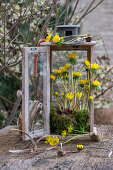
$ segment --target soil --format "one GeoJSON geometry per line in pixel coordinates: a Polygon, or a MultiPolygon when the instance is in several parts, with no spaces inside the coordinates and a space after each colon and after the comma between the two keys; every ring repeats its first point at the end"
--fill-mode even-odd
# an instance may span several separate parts
{"type": "MultiPolygon", "coordinates": [[[[99,142],[93,142],[89,139],[74,140],[70,142],[67,144],[63,145],[63,152],[66,151],[77,151],[76,149],[76,145],[78,144],[82,144],[84,145],[84,149],[82,151],[74,153],[69,153],[61,157],[57,157],[57,153],[60,148],[59,145],[56,149],[37,154],[31,153],[32,152],[16,153],[10,153],[9,150],[26,149],[32,148],[32,144],[31,141],[22,141],[21,137],[17,131],[11,131],[12,126],[10,126],[0,131],[0,170],[53,170],[104,170],[113,170],[113,155],[109,156],[108,156],[110,152],[113,148],[113,126],[103,125],[98,126],[98,124],[97,129],[99,133],[103,134],[103,138],[104,139],[99,142]]],[[[43,142],[45,141],[41,141],[38,145],[39,150],[40,149],[48,148],[51,147],[43,142]]]]}

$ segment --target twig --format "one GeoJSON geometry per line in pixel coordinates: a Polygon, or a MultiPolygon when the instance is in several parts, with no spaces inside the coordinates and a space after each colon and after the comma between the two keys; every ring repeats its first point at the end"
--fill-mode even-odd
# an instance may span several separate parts
{"type": "Polygon", "coordinates": [[[21,130],[17,129],[10,129],[14,131],[19,131],[23,133],[29,137],[33,145],[33,151],[37,152],[38,150],[36,142],[32,139],[34,138],[30,138],[32,137],[27,133],[21,130]]]}
{"type": "Polygon", "coordinates": [[[54,8],[55,7],[58,0],[53,0],[53,4],[51,9],[44,24],[42,28],[41,32],[37,39],[36,45],[36,47],[39,41],[43,36],[45,31],[47,28],[49,24],[50,19],[53,12],[54,8]]]}
{"type": "Polygon", "coordinates": [[[0,99],[1,98],[7,102],[12,105],[14,105],[14,102],[11,101],[0,95],[0,99]]]}
{"type": "Polygon", "coordinates": [[[74,8],[70,17],[67,21],[67,23],[68,25],[71,20],[75,12],[79,2],[79,0],[77,0],[77,1],[74,8]]]}
{"type": "Polygon", "coordinates": [[[94,100],[99,98],[100,96],[104,95],[107,91],[113,87],[113,85],[110,86],[105,90],[103,92],[96,96],[94,100]]]}

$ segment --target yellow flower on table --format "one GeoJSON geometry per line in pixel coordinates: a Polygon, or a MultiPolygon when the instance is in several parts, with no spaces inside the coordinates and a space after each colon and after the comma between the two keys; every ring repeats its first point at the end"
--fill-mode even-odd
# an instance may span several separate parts
{"type": "Polygon", "coordinates": [[[73,129],[74,128],[70,125],[68,128],[68,133],[72,133],[71,132],[73,129]]]}
{"type": "Polygon", "coordinates": [[[45,42],[49,42],[51,40],[51,36],[48,32],[46,38],[45,42]]]}
{"type": "Polygon", "coordinates": [[[53,80],[55,80],[55,76],[54,75],[50,75],[50,79],[53,80]]]}
{"type": "Polygon", "coordinates": [[[81,77],[83,75],[79,72],[74,72],[73,75],[73,77],[81,77]]]}
{"type": "Polygon", "coordinates": [[[92,85],[97,87],[101,85],[100,82],[96,81],[95,81],[92,83],[94,84],[92,85]]]}
{"type": "Polygon", "coordinates": [[[67,93],[66,97],[68,100],[72,100],[74,97],[75,96],[71,93],[67,93]]]}
{"type": "Polygon", "coordinates": [[[100,66],[101,65],[95,64],[91,64],[91,68],[97,70],[100,66]]]}
{"type": "Polygon", "coordinates": [[[81,93],[77,92],[76,95],[77,98],[81,98],[82,96],[82,91],[81,93]]]}
{"type": "Polygon", "coordinates": [[[59,143],[59,141],[58,137],[54,137],[56,138],[49,136],[47,136],[46,139],[45,143],[47,144],[51,144],[49,145],[53,146],[59,143]]]}
{"type": "Polygon", "coordinates": [[[83,145],[78,145],[76,147],[78,150],[82,150],[84,148],[83,145]]]}
{"type": "Polygon", "coordinates": [[[54,43],[58,43],[60,41],[60,37],[57,35],[55,35],[52,40],[54,43]]]}
{"type": "Polygon", "coordinates": [[[62,137],[66,137],[66,130],[62,131],[61,135],[62,137]]]}
{"type": "Polygon", "coordinates": [[[70,55],[69,53],[68,58],[71,59],[75,60],[77,56],[77,53],[74,54],[74,53],[71,54],[70,55]]]}
{"type": "Polygon", "coordinates": [[[94,99],[93,96],[89,96],[89,99],[92,100],[94,99]]]}
{"type": "Polygon", "coordinates": [[[84,64],[86,69],[90,69],[90,62],[86,59],[84,62],[84,64]]]}

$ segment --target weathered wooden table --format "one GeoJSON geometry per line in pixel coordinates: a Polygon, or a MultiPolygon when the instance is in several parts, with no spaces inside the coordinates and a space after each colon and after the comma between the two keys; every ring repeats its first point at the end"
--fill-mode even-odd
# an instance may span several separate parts
{"type": "MultiPolygon", "coordinates": [[[[113,170],[113,156],[109,157],[108,156],[109,152],[105,150],[97,149],[100,147],[107,148],[111,150],[113,150],[113,126],[103,125],[99,125],[101,126],[97,126],[97,130],[102,133],[103,133],[104,137],[104,140],[99,142],[91,142],[91,140],[84,140],[78,141],[76,140],[69,143],[63,146],[63,150],[66,151],[72,150],[72,151],[76,150],[76,145],[79,144],[83,144],[85,149],[77,153],[74,153],[68,154],[62,157],[58,157],[57,155],[57,151],[59,148],[55,150],[50,151],[39,154],[21,153],[17,154],[11,153],[10,154],[8,150],[22,149],[31,148],[31,142],[29,141],[22,141],[18,133],[18,132],[13,131],[9,130],[13,127],[7,127],[4,131],[4,129],[0,131],[0,170],[36,170],[67,170],[113,170]]],[[[46,148],[50,147],[42,141],[38,144],[39,149],[40,148],[46,148]]]]}

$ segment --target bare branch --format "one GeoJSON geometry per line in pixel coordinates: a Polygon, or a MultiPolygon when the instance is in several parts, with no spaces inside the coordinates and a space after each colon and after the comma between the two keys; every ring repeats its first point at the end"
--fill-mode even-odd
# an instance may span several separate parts
{"type": "Polygon", "coordinates": [[[102,0],[96,5],[94,5],[96,6],[92,8],[87,14],[88,15],[90,13],[101,4],[104,0],[102,0]]]}
{"type": "Polygon", "coordinates": [[[37,39],[36,46],[38,44],[39,40],[43,37],[44,33],[47,28],[49,24],[50,19],[54,9],[58,0],[54,0],[53,3],[53,4],[50,11],[44,24],[42,28],[42,30],[40,34],[37,39]]]}
{"type": "Polygon", "coordinates": [[[67,21],[67,23],[68,25],[71,20],[75,12],[77,7],[80,0],[77,0],[76,4],[75,2],[75,6],[70,17],[67,21]]]}
{"type": "Polygon", "coordinates": [[[93,0],[89,6],[86,11],[80,18],[76,23],[76,24],[80,23],[82,19],[90,13],[100,5],[104,0],[102,0],[90,10],[91,6],[94,4],[95,0],[93,0]]]}
{"type": "Polygon", "coordinates": [[[0,94],[0,98],[1,98],[7,102],[8,103],[12,105],[14,105],[14,103],[1,95],[0,94]]]}
{"type": "Polygon", "coordinates": [[[95,0],[92,0],[92,1],[89,5],[84,13],[76,23],[76,24],[80,23],[83,18],[87,15],[87,13],[92,6],[94,4],[95,0]]]}
{"type": "Polygon", "coordinates": [[[113,85],[109,86],[106,90],[102,91],[99,95],[96,96],[94,100],[98,99],[100,96],[104,95],[107,91],[113,87],[113,85]]]}

